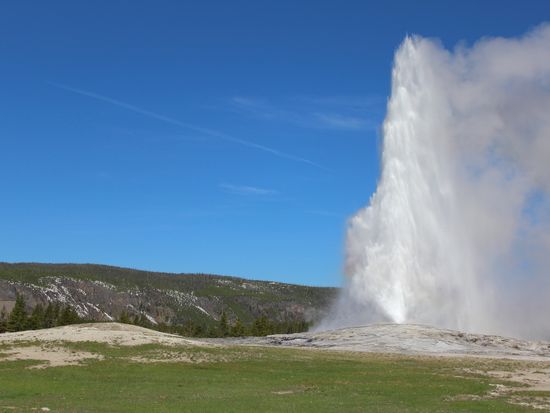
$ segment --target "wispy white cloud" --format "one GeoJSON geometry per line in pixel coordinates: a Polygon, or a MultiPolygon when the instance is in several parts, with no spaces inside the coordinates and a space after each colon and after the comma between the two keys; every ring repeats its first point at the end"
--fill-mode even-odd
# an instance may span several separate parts
{"type": "Polygon", "coordinates": [[[244,114],[251,115],[259,118],[277,120],[284,120],[296,123],[300,123],[301,119],[300,115],[296,112],[279,108],[266,100],[252,97],[235,96],[230,99],[231,108],[244,114]]]}
{"type": "Polygon", "coordinates": [[[223,190],[234,194],[245,195],[259,195],[261,196],[278,194],[278,191],[271,189],[269,189],[252,186],[237,185],[225,183],[222,183],[218,186],[223,190]]]}
{"type": "Polygon", "coordinates": [[[332,113],[317,113],[313,115],[318,120],[320,124],[330,128],[340,129],[355,130],[361,130],[369,128],[373,126],[371,121],[370,123],[367,118],[363,118],[332,113]]]}
{"type": "Polygon", "coordinates": [[[297,162],[304,163],[322,169],[326,168],[308,159],[291,154],[263,145],[235,137],[219,131],[180,121],[176,119],[154,112],[142,108],[110,97],[86,90],[71,87],[61,84],[49,82],[51,85],[64,90],[101,101],[142,115],[166,123],[191,130],[223,140],[269,153],[280,158],[291,160],[297,162]]]}
{"type": "Polygon", "coordinates": [[[333,129],[353,131],[376,129],[380,122],[385,106],[385,101],[381,98],[374,96],[354,96],[350,97],[342,96],[312,97],[305,96],[291,97],[278,102],[274,102],[255,97],[235,96],[230,99],[230,108],[240,113],[260,119],[291,123],[301,127],[320,129],[333,129]]]}

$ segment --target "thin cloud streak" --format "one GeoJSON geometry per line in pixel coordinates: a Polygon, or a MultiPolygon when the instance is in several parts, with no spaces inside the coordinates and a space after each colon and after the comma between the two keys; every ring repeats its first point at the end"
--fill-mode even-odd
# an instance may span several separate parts
{"type": "Polygon", "coordinates": [[[223,183],[218,186],[224,190],[235,194],[248,195],[274,195],[278,193],[278,191],[271,189],[262,188],[251,186],[234,185],[232,184],[223,183]]]}
{"type": "Polygon", "coordinates": [[[357,117],[341,115],[339,114],[315,113],[314,115],[317,120],[322,124],[327,127],[336,129],[355,130],[361,130],[369,128],[374,129],[376,125],[364,119],[357,117]]]}
{"type": "Polygon", "coordinates": [[[273,121],[284,121],[304,128],[340,130],[345,131],[359,131],[377,129],[379,124],[376,114],[378,108],[383,107],[381,99],[358,97],[292,98],[288,98],[277,104],[264,99],[242,96],[234,96],[229,101],[232,109],[243,114],[264,120],[273,121]]]}
{"type": "Polygon", "coordinates": [[[176,119],[144,109],[134,105],[99,94],[81,89],[70,87],[59,83],[47,82],[52,86],[77,94],[108,103],[163,122],[202,133],[226,141],[235,143],[269,153],[275,156],[297,162],[303,163],[325,170],[326,168],[308,159],[283,152],[273,148],[231,136],[221,132],[180,121],[176,119]]]}

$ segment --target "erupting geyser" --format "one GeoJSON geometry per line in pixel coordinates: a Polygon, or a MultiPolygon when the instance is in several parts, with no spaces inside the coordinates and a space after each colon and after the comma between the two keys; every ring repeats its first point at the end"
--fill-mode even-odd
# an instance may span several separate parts
{"type": "Polygon", "coordinates": [[[471,48],[458,47],[454,52],[447,51],[437,42],[417,37],[406,38],[396,53],[392,79],[392,91],[383,128],[382,170],[377,189],[368,206],[351,218],[348,228],[346,250],[346,284],[332,315],[319,328],[362,324],[375,321],[416,322],[450,328],[540,337],[550,337],[550,52],[550,26],[543,26],[519,39],[483,39],[471,48]]]}

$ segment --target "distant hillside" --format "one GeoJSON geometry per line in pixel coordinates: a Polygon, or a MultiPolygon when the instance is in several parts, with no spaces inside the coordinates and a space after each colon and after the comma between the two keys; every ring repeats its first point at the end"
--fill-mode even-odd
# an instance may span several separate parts
{"type": "Polygon", "coordinates": [[[175,274],[151,272],[93,264],[74,264],[0,263],[0,310],[4,307],[9,311],[15,300],[16,292],[23,295],[30,308],[38,303],[61,302],[72,306],[80,316],[92,320],[105,321],[118,319],[123,312],[132,317],[143,315],[153,324],[184,325],[187,321],[209,326],[216,323],[223,311],[231,322],[239,319],[246,324],[263,315],[277,321],[303,320],[311,322],[321,318],[335,296],[338,289],[305,286],[203,274],[175,274]]]}

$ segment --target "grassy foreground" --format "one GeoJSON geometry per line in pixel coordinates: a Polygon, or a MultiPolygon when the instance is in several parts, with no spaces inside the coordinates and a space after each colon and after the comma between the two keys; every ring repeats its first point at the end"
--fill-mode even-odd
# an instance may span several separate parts
{"type": "MultiPolygon", "coordinates": [[[[514,362],[477,360],[437,359],[365,354],[338,353],[307,350],[252,348],[178,348],[149,345],[123,348],[94,343],[62,344],[77,352],[84,351],[102,354],[105,359],[88,361],[76,366],[33,368],[41,362],[29,360],[5,361],[2,355],[9,347],[0,347],[0,411],[33,411],[46,407],[53,412],[330,412],[519,412],[535,410],[506,403],[506,395],[486,397],[499,380],[465,372],[464,368],[505,370],[513,367],[514,362]]],[[[35,346],[41,343],[26,343],[35,346]]]]}

